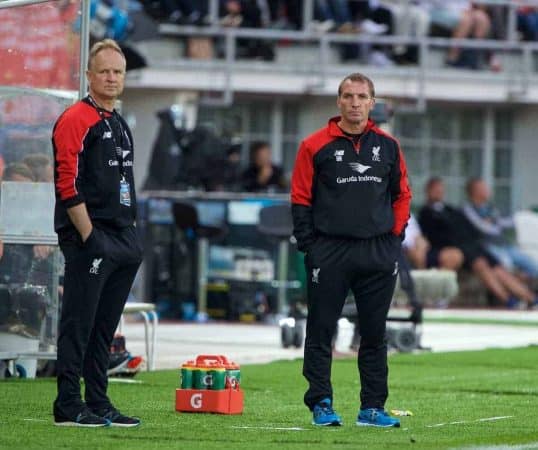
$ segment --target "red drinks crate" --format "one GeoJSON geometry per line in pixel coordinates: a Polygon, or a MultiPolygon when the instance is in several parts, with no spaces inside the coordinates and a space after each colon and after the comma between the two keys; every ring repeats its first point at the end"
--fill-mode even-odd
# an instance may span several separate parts
{"type": "Polygon", "coordinates": [[[176,411],[189,412],[199,412],[227,414],[241,414],[243,411],[243,400],[244,397],[242,389],[226,389],[217,391],[209,390],[187,389],[176,389],[176,411]]]}
{"type": "Polygon", "coordinates": [[[189,412],[198,412],[228,414],[242,414],[244,393],[240,388],[240,369],[238,365],[229,361],[222,355],[199,355],[195,361],[189,361],[183,364],[181,368],[182,380],[180,389],[176,389],[176,411],[189,412]]]}

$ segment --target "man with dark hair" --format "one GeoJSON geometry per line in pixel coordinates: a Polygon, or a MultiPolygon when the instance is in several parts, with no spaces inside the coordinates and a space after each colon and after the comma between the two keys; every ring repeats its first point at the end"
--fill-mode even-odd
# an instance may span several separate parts
{"type": "Polygon", "coordinates": [[[374,124],[369,115],[375,103],[373,82],[363,74],[352,74],[343,80],[338,88],[337,105],[342,115],[330,119],[328,125],[306,138],[300,145],[292,177],[291,197],[294,233],[299,249],[305,253],[305,263],[308,280],[308,311],[303,373],[310,385],[303,400],[313,414],[313,424],[335,426],[343,424],[341,418],[333,409],[333,394],[330,378],[332,355],[332,341],[347,293],[351,289],[355,297],[361,338],[358,359],[361,387],[359,412],[356,421],[357,425],[384,427],[399,427],[401,422],[385,413],[384,406],[388,393],[387,346],[385,336],[386,320],[395,286],[404,229],[408,219],[411,196],[404,159],[397,141],[374,124]]]}
{"type": "Polygon", "coordinates": [[[133,171],[133,139],[127,123],[114,109],[115,101],[123,91],[126,61],[121,49],[113,40],[106,39],[95,44],[90,52],[86,74],[89,84],[89,95],[66,110],[58,119],[53,129],[54,169],[56,194],[55,225],[60,247],[65,257],[64,292],[59,330],[57,372],[58,394],[53,408],[55,425],[95,427],[106,426],[132,427],[141,424],[139,419],[121,414],[112,404],[107,395],[107,374],[110,346],[132,284],[142,259],[142,249],[136,226],[136,202],[133,171]],[[80,375],[85,379],[85,403],[80,396],[80,375]]]}
{"type": "Polygon", "coordinates": [[[243,174],[243,186],[245,190],[250,192],[271,191],[283,191],[288,187],[284,177],[282,168],[272,163],[271,149],[268,143],[264,141],[254,141],[250,147],[250,164],[243,174]]]}
{"type": "Polygon", "coordinates": [[[10,181],[31,182],[36,181],[34,175],[32,171],[28,165],[24,163],[19,162],[17,163],[11,163],[6,166],[3,173],[3,181],[10,181]]]}
{"type": "Polygon", "coordinates": [[[46,155],[42,153],[33,153],[28,155],[23,158],[23,163],[27,165],[32,171],[34,180],[38,182],[52,182],[54,177],[53,176],[53,167],[51,159],[46,155]]]}

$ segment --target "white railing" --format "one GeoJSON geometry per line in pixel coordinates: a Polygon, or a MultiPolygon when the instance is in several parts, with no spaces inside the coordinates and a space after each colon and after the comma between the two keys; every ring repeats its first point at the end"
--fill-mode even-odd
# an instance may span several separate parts
{"type": "MultiPolygon", "coordinates": [[[[224,59],[202,60],[177,59],[165,61],[158,60],[149,61],[151,66],[157,68],[204,68],[221,72],[226,76],[221,98],[217,100],[218,104],[229,105],[233,100],[232,76],[234,71],[246,69],[253,72],[271,69],[283,73],[298,73],[307,72],[318,79],[320,85],[324,85],[330,75],[340,74],[344,71],[349,71],[349,67],[331,62],[331,44],[352,44],[365,47],[373,45],[414,45],[419,47],[419,60],[416,66],[403,69],[396,66],[389,69],[393,74],[402,69],[404,76],[411,76],[417,82],[417,108],[422,109],[425,104],[425,83],[427,77],[433,77],[454,76],[455,69],[443,72],[432,70],[431,57],[436,48],[447,49],[454,46],[464,49],[479,49],[519,55],[520,63],[507,65],[501,73],[491,74],[496,77],[503,77],[514,96],[523,96],[527,91],[535,73],[533,55],[538,52],[538,42],[523,42],[507,40],[437,38],[439,37],[377,36],[358,34],[320,33],[307,29],[299,31],[290,31],[269,29],[225,28],[214,26],[200,27],[163,24],[159,27],[161,34],[186,37],[203,36],[223,39],[225,43],[224,50],[224,59]],[[299,44],[311,44],[316,47],[319,56],[315,65],[296,63],[292,64],[243,60],[237,58],[237,39],[253,39],[273,41],[287,40],[299,44]]],[[[462,76],[476,76],[484,72],[456,70],[462,76]]]]}

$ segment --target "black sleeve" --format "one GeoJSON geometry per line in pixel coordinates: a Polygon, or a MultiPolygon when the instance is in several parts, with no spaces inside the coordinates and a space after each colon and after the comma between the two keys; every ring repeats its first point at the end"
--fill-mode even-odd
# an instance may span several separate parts
{"type": "Polygon", "coordinates": [[[293,234],[297,241],[298,249],[303,252],[306,252],[316,239],[315,231],[313,223],[312,212],[312,208],[308,206],[297,204],[292,204],[293,230],[293,234]]]}

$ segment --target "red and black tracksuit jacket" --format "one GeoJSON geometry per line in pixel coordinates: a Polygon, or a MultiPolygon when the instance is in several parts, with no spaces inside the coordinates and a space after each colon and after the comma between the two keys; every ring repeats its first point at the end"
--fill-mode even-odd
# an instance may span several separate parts
{"type": "Polygon", "coordinates": [[[409,216],[411,193],[408,183],[406,165],[397,140],[379,128],[370,119],[357,144],[337,126],[340,116],[329,119],[328,125],[306,138],[300,145],[292,177],[291,197],[294,232],[300,250],[306,251],[319,235],[356,239],[366,239],[389,233],[400,235],[406,226],[409,216]]]}
{"type": "Polygon", "coordinates": [[[118,113],[102,110],[98,111],[86,97],[66,110],[59,118],[54,127],[52,139],[54,159],[56,198],[55,217],[55,228],[61,240],[63,234],[73,234],[74,228],[67,214],[67,209],[85,202],[92,223],[113,229],[120,229],[133,225],[136,215],[136,198],[133,173],[133,138],[127,124],[118,113]],[[131,206],[126,206],[120,203],[120,182],[122,171],[129,185],[130,190],[131,206]],[[116,152],[116,144],[122,148],[120,156],[116,152]],[[119,171],[121,163],[123,170],[119,171]]]}

